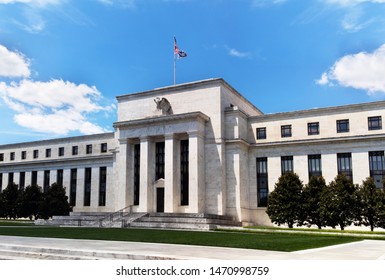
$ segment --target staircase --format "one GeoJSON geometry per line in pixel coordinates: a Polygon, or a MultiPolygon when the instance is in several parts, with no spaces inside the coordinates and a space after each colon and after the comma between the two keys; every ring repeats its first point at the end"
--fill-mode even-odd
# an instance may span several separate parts
{"type": "Polygon", "coordinates": [[[143,216],[132,222],[128,225],[129,227],[142,228],[155,228],[174,229],[197,230],[211,230],[215,229],[219,226],[241,226],[241,222],[236,222],[232,217],[217,215],[201,213],[197,214],[183,213],[149,213],[143,216]]]}
{"type": "Polygon", "coordinates": [[[50,220],[36,220],[34,224],[41,225],[72,226],[73,227],[93,227],[116,228],[153,228],[172,229],[195,230],[211,230],[215,229],[219,226],[241,226],[241,222],[236,222],[232,217],[210,214],[200,213],[196,214],[184,213],[132,213],[130,208],[128,207],[113,213],[105,213],[95,212],[91,213],[87,212],[71,212],[69,216],[55,216],[50,220]]]}

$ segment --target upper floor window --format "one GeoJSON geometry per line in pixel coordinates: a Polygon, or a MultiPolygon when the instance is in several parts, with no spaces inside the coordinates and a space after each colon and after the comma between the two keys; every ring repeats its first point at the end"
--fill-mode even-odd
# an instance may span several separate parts
{"type": "Polygon", "coordinates": [[[4,161],[4,154],[2,153],[0,153],[0,161],[4,161]]]}
{"type": "Polygon", "coordinates": [[[15,152],[10,152],[10,160],[13,160],[11,161],[15,160],[15,152]]]}
{"type": "Polygon", "coordinates": [[[381,116],[377,116],[373,117],[368,117],[368,129],[371,130],[378,130],[382,129],[382,121],[381,116]]]}
{"type": "Polygon", "coordinates": [[[337,133],[340,133],[349,132],[349,119],[345,119],[341,120],[337,120],[336,123],[337,129],[337,133]]]}
{"type": "Polygon", "coordinates": [[[319,133],[319,122],[311,122],[313,123],[308,123],[308,135],[318,135],[319,133]]]}
{"type": "Polygon", "coordinates": [[[78,146],[72,146],[72,155],[78,155],[78,146]]]}
{"type": "Polygon", "coordinates": [[[39,150],[33,150],[33,158],[36,159],[39,157],[39,150]]]}
{"type": "Polygon", "coordinates": [[[46,150],[46,156],[47,158],[51,157],[51,150],[52,149],[48,148],[46,150]]]}
{"type": "Polygon", "coordinates": [[[257,137],[258,141],[260,139],[265,139],[267,138],[266,131],[266,127],[260,127],[262,128],[257,128],[257,137]]]}
{"type": "Polygon", "coordinates": [[[86,154],[92,154],[92,144],[88,144],[86,147],[86,154]]]}
{"type": "Polygon", "coordinates": [[[102,143],[101,146],[101,152],[103,153],[107,152],[107,143],[102,143]]]}
{"type": "Polygon", "coordinates": [[[22,160],[26,159],[26,151],[22,151],[21,154],[21,158],[22,160]]]}
{"type": "Polygon", "coordinates": [[[58,156],[64,156],[64,147],[59,147],[58,150],[58,156]]]}
{"type": "Polygon", "coordinates": [[[282,126],[281,127],[281,137],[291,137],[292,135],[292,126],[290,125],[284,125],[282,126]]]}

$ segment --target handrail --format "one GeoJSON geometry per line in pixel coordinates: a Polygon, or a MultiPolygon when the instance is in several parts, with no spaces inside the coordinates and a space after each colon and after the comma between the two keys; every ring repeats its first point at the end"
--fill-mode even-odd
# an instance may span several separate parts
{"type": "Polygon", "coordinates": [[[110,222],[114,222],[112,221],[117,220],[113,218],[117,215],[117,218],[120,218],[124,216],[123,214],[126,212],[125,210],[129,209],[128,213],[132,213],[132,209],[133,205],[129,205],[113,213],[111,213],[98,220],[100,228],[101,226],[103,221],[108,220],[108,218],[110,222]]]}

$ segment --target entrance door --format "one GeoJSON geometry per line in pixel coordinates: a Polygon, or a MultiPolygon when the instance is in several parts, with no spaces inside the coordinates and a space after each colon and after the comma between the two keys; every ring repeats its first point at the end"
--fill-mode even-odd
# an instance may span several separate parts
{"type": "Polygon", "coordinates": [[[156,209],[158,213],[163,213],[164,211],[164,188],[157,188],[156,191],[156,195],[157,199],[156,200],[157,202],[156,209]]]}

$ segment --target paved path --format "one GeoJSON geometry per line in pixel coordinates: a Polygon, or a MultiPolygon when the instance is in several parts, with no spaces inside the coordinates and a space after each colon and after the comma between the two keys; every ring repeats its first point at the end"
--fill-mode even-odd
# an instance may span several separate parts
{"type": "Polygon", "coordinates": [[[21,237],[7,236],[0,236],[0,246],[12,246],[46,248],[65,250],[72,250],[105,253],[110,257],[112,252],[118,256],[121,254],[127,254],[139,259],[145,257],[149,257],[153,259],[183,259],[187,260],[202,259],[233,260],[302,260],[306,259],[321,260],[376,260],[380,259],[385,260],[385,241],[367,240],[352,243],[321,248],[287,253],[283,252],[245,249],[239,249],[201,246],[161,244],[149,243],[109,241],[89,240],[83,240],[48,238],[21,237]]]}

